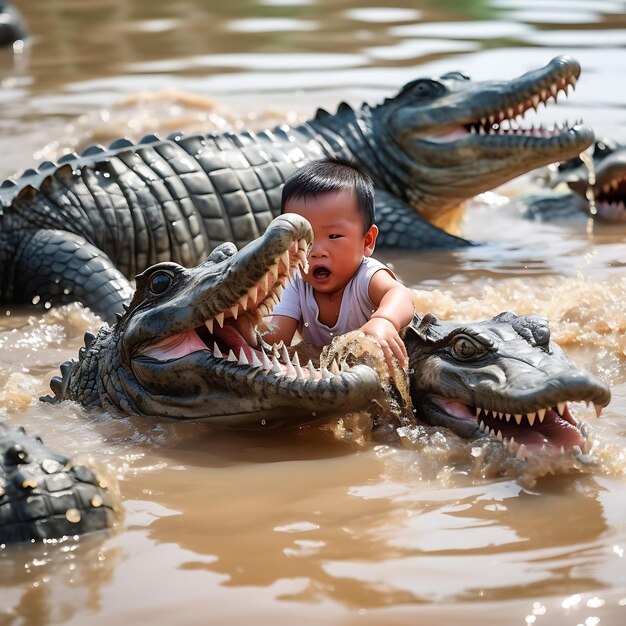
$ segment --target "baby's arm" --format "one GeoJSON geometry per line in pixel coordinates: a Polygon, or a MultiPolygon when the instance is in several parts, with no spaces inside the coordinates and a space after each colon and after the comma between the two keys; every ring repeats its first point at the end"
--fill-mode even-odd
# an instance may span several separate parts
{"type": "Polygon", "coordinates": [[[298,325],[298,320],[284,315],[274,315],[268,323],[269,331],[263,334],[264,341],[271,345],[275,343],[279,343],[281,340],[288,346],[290,345],[298,325]]]}
{"type": "Polygon", "coordinates": [[[414,304],[410,290],[401,284],[386,271],[380,270],[375,273],[370,282],[368,291],[370,299],[377,307],[370,320],[361,327],[362,331],[375,337],[380,344],[388,365],[392,368],[392,355],[395,355],[402,367],[406,367],[408,358],[405,346],[398,333],[405,326],[410,323],[414,313],[414,304]]]}

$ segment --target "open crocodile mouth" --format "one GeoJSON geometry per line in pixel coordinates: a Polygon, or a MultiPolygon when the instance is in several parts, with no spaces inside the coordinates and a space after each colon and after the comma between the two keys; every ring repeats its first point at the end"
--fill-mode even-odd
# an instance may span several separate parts
{"type": "Polygon", "coordinates": [[[293,241],[271,259],[257,282],[237,295],[227,307],[205,320],[203,324],[173,335],[142,348],[134,358],[149,358],[163,363],[181,358],[200,351],[211,354],[210,369],[213,374],[227,371],[233,374],[233,365],[237,368],[239,375],[252,375],[257,382],[265,381],[269,384],[306,384],[306,389],[313,391],[316,384],[333,386],[331,379],[340,379],[350,368],[344,363],[340,366],[336,360],[328,367],[316,367],[311,360],[302,365],[296,351],[291,357],[283,342],[271,346],[265,343],[257,331],[257,327],[264,317],[271,315],[274,307],[280,300],[284,287],[300,268],[308,270],[308,254],[312,243],[303,237],[293,241]]]}
{"type": "Polygon", "coordinates": [[[594,196],[597,212],[602,219],[612,222],[617,222],[626,221],[626,166],[620,172],[611,176],[602,176],[598,173],[596,185],[594,187],[594,196]],[[602,178],[609,179],[603,182],[602,178]]]}
{"type": "MultiPolygon", "coordinates": [[[[531,146],[536,149],[543,143],[551,147],[563,147],[569,143],[581,143],[575,131],[583,122],[578,121],[570,125],[567,121],[561,124],[557,123],[551,126],[535,125],[523,126],[524,115],[529,111],[537,111],[541,105],[547,106],[550,101],[556,102],[561,95],[568,96],[568,90],[574,91],[580,72],[580,67],[577,62],[569,59],[559,59],[557,64],[546,71],[543,77],[533,82],[529,82],[524,89],[519,88],[513,89],[497,98],[474,118],[447,129],[440,134],[429,136],[429,141],[446,143],[473,136],[494,138],[489,146],[497,147],[500,138],[509,146],[513,140],[514,145],[528,145],[529,141],[537,140],[531,146]]],[[[589,142],[593,138],[590,133],[589,142]]]]}
{"type": "MultiPolygon", "coordinates": [[[[588,403],[594,401],[590,399],[575,398],[558,402],[552,406],[538,408],[534,411],[523,413],[510,413],[468,405],[456,400],[452,400],[441,397],[432,397],[431,400],[437,407],[448,415],[461,420],[468,420],[476,424],[481,432],[503,443],[509,450],[520,458],[525,459],[529,450],[536,451],[540,449],[552,453],[562,453],[566,450],[576,450],[580,452],[588,452],[591,444],[580,429],[570,412],[568,402],[582,400],[588,403]]],[[[594,403],[596,414],[599,418],[602,411],[603,404],[594,403]]]]}

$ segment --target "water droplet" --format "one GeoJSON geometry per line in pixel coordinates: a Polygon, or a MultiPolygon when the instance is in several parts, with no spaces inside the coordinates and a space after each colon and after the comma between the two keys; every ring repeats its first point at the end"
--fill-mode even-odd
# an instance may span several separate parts
{"type": "Polygon", "coordinates": [[[91,502],[92,507],[97,508],[103,505],[103,501],[102,497],[98,494],[95,494],[92,498],[90,504],[91,502]]]}
{"type": "Polygon", "coordinates": [[[68,521],[72,523],[76,523],[80,522],[81,518],[81,514],[79,510],[75,508],[71,508],[66,511],[65,516],[68,521]]]}

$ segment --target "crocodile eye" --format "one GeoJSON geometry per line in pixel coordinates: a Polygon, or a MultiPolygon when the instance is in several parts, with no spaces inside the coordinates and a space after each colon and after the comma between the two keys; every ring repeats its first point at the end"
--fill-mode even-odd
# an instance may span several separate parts
{"type": "Polygon", "coordinates": [[[461,360],[468,360],[480,355],[485,351],[473,341],[467,337],[459,337],[452,346],[454,356],[461,360]]]}
{"type": "Polygon", "coordinates": [[[419,100],[427,98],[434,98],[446,90],[445,86],[441,83],[435,80],[429,79],[418,79],[404,86],[402,93],[407,93],[412,97],[419,100]]]}
{"type": "Polygon", "coordinates": [[[158,295],[163,294],[170,286],[174,278],[168,273],[162,272],[158,272],[152,276],[150,280],[149,289],[153,294],[158,295]]]}

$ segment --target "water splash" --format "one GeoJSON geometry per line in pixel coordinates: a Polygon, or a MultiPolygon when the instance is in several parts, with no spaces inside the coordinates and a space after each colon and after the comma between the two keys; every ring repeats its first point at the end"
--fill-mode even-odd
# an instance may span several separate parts
{"type": "Polygon", "coordinates": [[[414,424],[413,409],[409,393],[408,372],[402,368],[394,361],[394,368],[390,369],[384,358],[381,347],[375,339],[359,330],[341,336],[335,337],[330,345],[324,348],[320,356],[320,366],[329,368],[334,360],[352,366],[358,364],[368,365],[376,371],[381,381],[381,392],[377,398],[373,398],[372,408],[370,411],[347,415],[335,420],[331,426],[331,430],[339,439],[365,443],[372,430],[394,432],[396,427],[410,424],[414,424]]]}
{"type": "Polygon", "coordinates": [[[589,213],[593,218],[597,213],[597,209],[595,201],[595,197],[593,189],[596,183],[596,179],[595,168],[592,156],[589,149],[582,152],[579,156],[587,168],[588,176],[588,185],[585,192],[585,195],[589,203],[589,213]]]}

